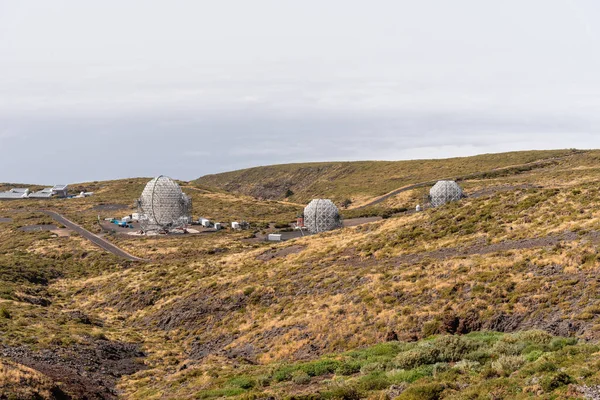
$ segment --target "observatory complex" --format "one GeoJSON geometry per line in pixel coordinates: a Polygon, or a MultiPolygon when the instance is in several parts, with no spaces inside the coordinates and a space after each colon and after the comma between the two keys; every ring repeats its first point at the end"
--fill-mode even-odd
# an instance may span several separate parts
{"type": "Polygon", "coordinates": [[[463,196],[463,192],[460,186],[454,181],[441,180],[437,182],[430,190],[430,202],[433,207],[437,207],[445,204],[451,202],[460,200],[463,196]]]}
{"type": "Polygon", "coordinates": [[[141,230],[145,233],[154,231],[157,232],[168,232],[174,229],[183,229],[191,222],[192,202],[191,198],[182,192],[181,188],[175,181],[168,177],[161,175],[151,180],[145,187],[140,198],[137,202],[140,216],[140,224],[141,230]]]}
{"type": "Polygon", "coordinates": [[[323,232],[339,228],[342,226],[341,218],[338,209],[332,201],[327,199],[314,199],[304,208],[304,224],[310,233],[316,233],[323,232]]]}

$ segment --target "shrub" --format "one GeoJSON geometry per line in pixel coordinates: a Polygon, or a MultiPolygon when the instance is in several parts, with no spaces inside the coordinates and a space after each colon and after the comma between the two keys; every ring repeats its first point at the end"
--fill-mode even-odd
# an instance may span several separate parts
{"type": "Polygon", "coordinates": [[[543,351],[539,350],[535,350],[530,352],[525,355],[525,359],[529,362],[533,362],[543,355],[543,351]]]}
{"type": "Polygon", "coordinates": [[[449,364],[447,363],[437,363],[432,366],[432,373],[435,377],[436,376],[449,370],[450,368],[449,364]]]}
{"type": "Polygon", "coordinates": [[[509,342],[506,337],[494,344],[492,348],[492,353],[495,354],[510,356],[515,356],[520,355],[527,345],[521,342],[509,342]]]}
{"type": "Polygon", "coordinates": [[[521,341],[531,342],[537,344],[544,345],[550,343],[552,339],[552,335],[542,330],[532,330],[520,332],[514,335],[517,338],[521,341]]]}
{"type": "Polygon", "coordinates": [[[541,382],[542,389],[547,392],[551,392],[560,387],[573,383],[573,379],[569,375],[564,372],[559,372],[551,376],[544,377],[541,382]]]}
{"type": "Polygon", "coordinates": [[[292,375],[292,382],[299,385],[304,385],[310,383],[311,379],[309,375],[304,371],[295,371],[292,375]]]}
{"type": "Polygon", "coordinates": [[[0,310],[0,318],[9,319],[13,318],[9,310],[3,307],[1,307],[0,310]]]}
{"type": "Polygon", "coordinates": [[[470,352],[463,357],[467,360],[479,362],[479,363],[483,364],[491,358],[491,354],[490,354],[489,350],[485,350],[481,349],[482,350],[477,350],[470,352]]]}
{"type": "Polygon", "coordinates": [[[423,338],[424,337],[428,337],[436,334],[439,333],[439,329],[441,324],[439,321],[435,320],[431,321],[429,321],[423,324],[422,331],[423,338]]]}
{"type": "Polygon", "coordinates": [[[236,377],[232,379],[229,381],[229,385],[243,389],[250,389],[256,386],[256,382],[255,380],[248,377],[240,376],[242,377],[236,377]]]}
{"type": "Polygon", "coordinates": [[[359,379],[358,384],[359,388],[366,391],[379,390],[385,389],[389,387],[392,383],[387,376],[381,373],[373,373],[362,377],[359,379]]]}
{"type": "Polygon", "coordinates": [[[431,384],[426,384],[411,386],[400,395],[397,399],[400,400],[436,400],[440,399],[440,395],[445,389],[443,385],[434,383],[429,383],[431,384]]]}
{"type": "Polygon", "coordinates": [[[540,362],[537,362],[533,367],[534,372],[552,372],[557,371],[558,367],[553,363],[551,361],[545,360],[540,360],[540,362]]]}
{"type": "Polygon", "coordinates": [[[477,347],[471,340],[460,336],[442,336],[435,341],[435,345],[439,350],[439,361],[446,362],[454,362],[463,359],[465,355],[477,347]]]}
{"type": "Polygon", "coordinates": [[[508,375],[522,367],[525,362],[524,357],[520,356],[511,356],[503,355],[496,361],[492,363],[492,367],[500,374],[508,375]]]}
{"type": "Polygon", "coordinates": [[[288,381],[292,379],[292,374],[296,369],[292,366],[282,366],[273,373],[273,379],[277,382],[279,382],[288,381]]]}
{"type": "Polygon", "coordinates": [[[382,363],[378,362],[374,362],[372,363],[368,363],[362,366],[360,370],[361,374],[368,374],[374,372],[380,372],[385,370],[385,365],[382,363]]]}
{"type": "Polygon", "coordinates": [[[335,372],[335,371],[340,364],[340,362],[333,360],[319,360],[313,362],[302,365],[300,369],[305,372],[312,377],[316,376],[320,376],[328,374],[335,372]]]}
{"type": "Polygon", "coordinates": [[[551,341],[549,346],[552,351],[556,351],[560,350],[565,347],[568,346],[577,344],[577,339],[573,338],[556,338],[551,341]]]}
{"type": "Polygon", "coordinates": [[[431,376],[434,374],[434,366],[428,367],[420,367],[410,370],[394,370],[390,371],[386,374],[392,383],[396,384],[404,382],[411,383],[416,381],[424,377],[431,376]]]}
{"type": "Polygon", "coordinates": [[[398,354],[394,360],[394,364],[398,367],[404,369],[412,369],[419,366],[433,364],[438,362],[439,351],[437,348],[430,346],[423,346],[398,354]]]}
{"type": "Polygon", "coordinates": [[[361,367],[360,363],[356,362],[345,362],[336,368],[335,373],[338,375],[347,376],[355,374],[361,371],[361,367]]]}
{"type": "Polygon", "coordinates": [[[464,372],[472,371],[478,369],[481,365],[479,362],[475,361],[466,360],[462,360],[458,362],[453,366],[458,370],[464,372]]]}
{"type": "Polygon", "coordinates": [[[323,393],[323,398],[327,399],[336,400],[360,400],[362,396],[360,391],[354,386],[348,385],[338,385],[333,387],[327,392],[323,393]]]}

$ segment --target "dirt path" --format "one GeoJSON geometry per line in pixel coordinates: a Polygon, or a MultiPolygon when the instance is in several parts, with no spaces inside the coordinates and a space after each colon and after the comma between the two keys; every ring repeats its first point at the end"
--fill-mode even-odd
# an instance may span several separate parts
{"type": "Polygon", "coordinates": [[[119,257],[134,261],[149,261],[132,255],[119,248],[106,240],[90,232],[84,228],[61,215],[53,211],[45,210],[40,211],[49,216],[59,223],[76,232],[96,245],[101,248],[119,257]]]}
{"type": "Polygon", "coordinates": [[[513,165],[494,169],[487,171],[479,172],[457,177],[447,178],[442,178],[430,181],[422,182],[413,184],[396,189],[384,195],[359,206],[348,208],[351,209],[361,209],[379,204],[392,197],[404,192],[424,187],[433,185],[440,180],[447,180],[462,181],[479,177],[489,174],[510,170],[510,169],[534,166],[541,166],[545,164],[550,164],[556,161],[570,157],[574,154],[570,154],[565,156],[549,158],[519,165],[513,165]]]}

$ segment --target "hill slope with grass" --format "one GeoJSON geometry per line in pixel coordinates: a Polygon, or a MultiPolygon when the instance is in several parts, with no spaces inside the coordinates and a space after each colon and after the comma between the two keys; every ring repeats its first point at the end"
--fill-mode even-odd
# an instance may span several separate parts
{"type": "MultiPolygon", "coordinates": [[[[426,188],[411,189],[385,199],[376,207],[390,211],[383,220],[275,244],[255,239],[265,223],[293,219],[300,206],[280,201],[254,201],[250,197],[206,189],[194,190],[194,214],[255,218],[255,227],[248,231],[174,237],[134,237],[106,235],[115,245],[150,262],[127,262],[106,254],[75,235],[60,238],[48,232],[22,231],[21,227],[49,223],[37,208],[53,208],[93,230],[96,214],[119,204],[116,213],[127,212],[143,187],[144,179],[93,183],[97,197],[60,201],[0,202],[0,216],[12,219],[0,224],[0,272],[7,285],[0,293],[0,380],[14,387],[19,375],[38,387],[32,389],[51,399],[51,389],[78,398],[177,399],[184,398],[251,398],[357,399],[361,398],[458,399],[584,398],[598,394],[600,382],[600,254],[600,151],[587,151],[555,157],[534,168],[507,169],[499,173],[475,172],[461,182],[468,197],[462,201],[419,213],[397,211],[419,199],[426,188]]],[[[195,185],[182,182],[189,193],[195,185]]]]}
{"type": "Polygon", "coordinates": [[[528,164],[538,161],[551,160],[572,154],[572,150],[557,150],[553,151],[529,151],[482,155],[476,156],[434,160],[330,162],[279,165],[259,167],[224,173],[204,176],[193,182],[203,187],[215,188],[258,198],[282,200],[287,197],[293,201],[305,203],[315,197],[330,198],[339,203],[347,199],[359,204],[407,185],[439,179],[460,177],[472,174],[478,174],[497,169],[528,164]]]}

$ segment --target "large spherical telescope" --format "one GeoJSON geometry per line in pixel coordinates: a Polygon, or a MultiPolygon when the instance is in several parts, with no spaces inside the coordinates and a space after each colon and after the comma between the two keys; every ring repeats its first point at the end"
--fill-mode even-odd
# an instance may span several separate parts
{"type": "Polygon", "coordinates": [[[310,233],[317,233],[327,231],[338,228],[342,226],[341,218],[338,209],[332,201],[327,199],[314,199],[304,208],[304,223],[310,233]]]}
{"type": "Polygon", "coordinates": [[[142,231],[146,232],[153,231],[161,231],[165,232],[174,229],[183,228],[191,222],[192,203],[191,198],[184,194],[178,184],[170,178],[162,175],[153,179],[146,185],[138,202],[138,207],[140,215],[140,223],[142,231]]]}
{"type": "Polygon", "coordinates": [[[463,192],[461,188],[455,181],[450,181],[444,180],[442,181],[438,181],[430,190],[430,202],[433,207],[437,207],[453,201],[457,201],[463,198],[463,192]]]}

